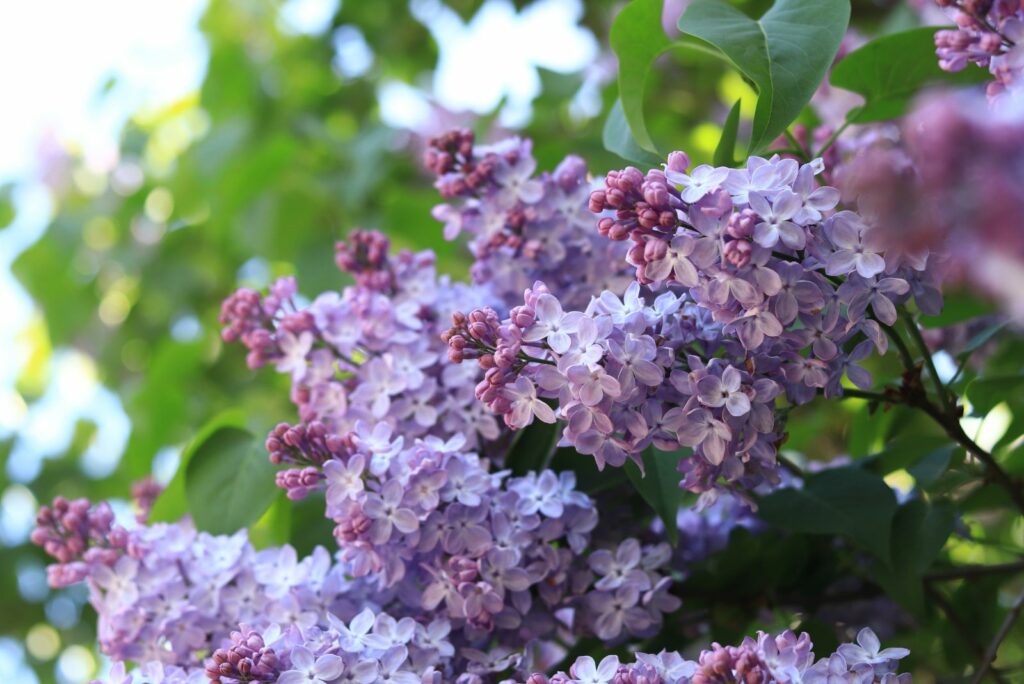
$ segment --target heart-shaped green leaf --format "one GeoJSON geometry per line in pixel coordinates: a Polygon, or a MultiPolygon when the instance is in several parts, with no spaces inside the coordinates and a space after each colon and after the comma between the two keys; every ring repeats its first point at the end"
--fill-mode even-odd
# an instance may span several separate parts
{"type": "Polygon", "coordinates": [[[185,468],[185,491],[189,509],[197,528],[215,534],[230,534],[257,521],[272,503],[277,493],[274,468],[270,463],[261,442],[250,431],[234,426],[222,426],[210,433],[195,449],[185,468]]]}
{"type": "Polygon", "coordinates": [[[688,447],[675,452],[663,452],[650,447],[641,454],[644,467],[643,474],[634,462],[628,460],[624,467],[627,475],[637,491],[664,523],[669,540],[673,546],[678,545],[678,530],[676,517],[684,494],[679,486],[681,478],[677,468],[680,459],[690,455],[691,451],[688,447]]]}
{"type": "Polygon", "coordinates": [[[898,506],[892,491],[879,476],[856,467],[844,467],[827,470],[808,478],[802,489],[781,489],[761,499],[759,514],[762,519],[771,524],[794,532],[816,534],[842,534],[884,562],[889,563],[891,523],[898,506]]]}
{"type": "Polygon", "coordinates": [[[850,9],[849,0],[778,0],[758,19],[753,19],[723,0],[694,0],[679,20],[680,30],[713,46],[754,84],[758,92],[758,100],[754,116],[750,152],[754,153],[765,148],[796,119],[823,79],[836,54],[849,22],[850,9]]]}
{"type": "Polygon", "coordinates": [[[865,98],[865,104],[849,116],[851,122],[864,123],[894,118],[903,114],[913,96],[929,85],[937,83],[956,86],[967,86],[983,82],[991,78],[987,70],[971,67],[958,72],[948,72],[941,69],[935,56],[934,35],[937,27],[922,27],[884,36],[871,41],[849,54],[833,68],[829,78],[831,85],[858,93],[865,98]]]}

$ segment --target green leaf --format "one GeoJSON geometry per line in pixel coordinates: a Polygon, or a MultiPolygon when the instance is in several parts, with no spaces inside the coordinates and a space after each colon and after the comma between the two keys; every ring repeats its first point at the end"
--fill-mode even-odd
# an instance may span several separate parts
{"type": "Polygon", "coordinates": [[[161,522],[175,522],[189,512],[186,490],[186,469],[194,454],[214,432],[224,427],[243,427],[246,421],[244,414],[238,411],[226,411],[212,418],[200,428],[190,442],[182,449],[177,470],[174,476],[154,503],[148,519],[150,523],[161,522]]]}
{"type": "Polygon", "coordinates": [[[732,107],[724,123],[722,135],[713,155],[713,163],[717,166],[735,166],[735,148],[739,124],[741,100],[738,99],[732,107]]]}
{"type": "Polygon", "coordinates": [[[945,472],[959,448],[957,445],[950,444],[929,452],[916,463],[906,468],[914,479],[918,488],[927,489],[937,482],[945,472]]]}
{"type": "Polygon", "coordinates": [[[849,0],[778,0],[756,21],[722,0],[694,0],[679,20],[679,30],[716,47],[725,58],[753,83],[759,95],[754,117],[752,136],[749,150],[752,154],[765,148],[796,119],[822,81],[837,52],[849,21],[850,9],[849,0]]]}
{"type": "Polygon", "coordinates": [[[274,500],[277,493],[274,467],[270,464],[260,441],[250,431],[234,426],[222,426],[213,431],[196,447],[185,469],[185,490],[190,512],[198,529],[215,534],[230,534],[257,521],[274,500]]]}
{"type": "Polygon", "coordinates": [[[11,224],[15,218],[15,213],[13,199],[13,184],[0,185],[0,230],[11,224]]]}
{"type": "Polygon", "coordinates": [[[900,507],[893,518],[891,541],[891,556],[892,562],[890,567],[875,567],[874,577],[893,598],[918,615],[924,614],[924,597],[922,577],[943,547],[953,529],[956,514],[952,506],[941,502],[934,505],[922,500],[912,500],[900,507]]]}
{"type": "Polygon", "coordinates": [[[1010,323],[1009,319],[996,322],[975,334],[960,353],[957,358],[963,360],[988,343],[1010,323]]]}
{"type": "MultiPolygon", "coordinates": [[[[627,131],[633,131],[629,139],[641,149],[657,155],[657,150],[646,128],[643,110],[643,99],[647,76],[655,59],[673,44],[662,29],[663,0],[635,0],[626,5],[615,18],[610,31],[610,44],[619,61],[618,83],[622,117],[627,131]]],[[[628,159],[622,152],[608,145],[609,126],[606,122],[604,139],[606,148],[628,159]]]]}
{"type": "Polygon", "coordinates": [[[678,544],[677,514],[683,495],[679,485],[681,479],[677,467],[680,459],[688,457],[692,451],[688,448],[673,452],[663,452],[650,447],[641,454],[644,467],[643,474],[634,462],[628,460],[623,468],[637,491],[664,523],[670,541],[673,546],[678,544]]]}
{"type": "Polygon", "coordinates": [[[935,316],[921,316],[919,320],[924,328],[929,328],[945,327],[981,316],[993,314],[997,310],[991,302],[980,299],[973,293],[962,291],[952,291],[944,294],[943,309],[941,313],[935,316]]]}
{"type": "Polygon", "coordinates": [[[885,475],[898,470],[911,468],[931,454],[937,452],[946,452],[946,461],[950,460],[949,455],[956,447],[948,437],[923,435],[915,432],[905,434],[901,434],[888,441],[880,452],[869,457],[864,460],[865,467],[881,475],[885,475]]]}
{"type": "Polygon", "coordinates": [[[658,167],[664,160],[660,156],[640,147],[634,138],[623,112],[623,106],[621,100],[616,100],[611,109],[603,127],[602,142],[606,149],[628,161],[647,167],[658,167]]]}
{"type": "Polygon", "coordinates": [[[523,476],[528,472],[541,470],[546,467],[558,441],[561,433],[561,424],[557,421],[551,424],[536,420],[528,426],[517,433],[511,446],[505,462],[514,475],[523,476]]]}
{"type": "Polygon", "coordinates": [[[971,382],[966,389],[966,395],[971,404],[974,413],[978,415],[985,415],[999,404],[1005,401],[1014,404],[1024,401],[1024,375],[1011,375],[979,378],[971,382]]]}
{"type": "Polygon", "coordinates": [[[828,470],[808,478],[803,489],[785,489],[777,491],[761,499],[759,516],[768,523],[794,532],[813,534],[841,534],[888,564],[890,557],[890,527],[897,506],[894,494],[880,477],[856,467],[846,467],[828,470]]]}
{"type": "Polygon", "coordinates": [[[573,472],[576,477],[576,488],[581,491],[590,495],[594,495],[625,483],[628,477],[622,468],[607,468],[599,471],[593,456],[581,454],[571,447],[564,447],[556,450],[550,464],[551,469],[557,472],[573,472]]]}
{"type": "Polygon", "coordinates": [[[834,67],[830,75],[831,85],[858,93],[865,98],[865,104],[849,117],[851,122],[863,123],[894,118],[903,114],[912,98],[925,87],[937,83],[955,86],[967,86],[984,82],[991,77],[984,69],[970,68],[953,73],[941,69],[935,56],[934,36],[938,27],[921,27],[876,38],[848,55],[834,67]]]}
{"type": "Polygon", "coordinates": [[[919,576],[929,569],[953,530],[955,519],[955,510],[950,504],[943,502],[932,504],[916,498],[901,506],[894,517],[892,529],[892,566],[897,569],[904,569],[919,576]]]}

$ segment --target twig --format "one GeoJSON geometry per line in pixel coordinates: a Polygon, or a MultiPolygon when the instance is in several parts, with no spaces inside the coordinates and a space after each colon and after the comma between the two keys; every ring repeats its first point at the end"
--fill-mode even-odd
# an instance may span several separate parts
{"type": "Polygon", "coordinates": [[[971,565],[938,569],[924,575],[924,581],[938,581],[975,578],[999,574],[1011,574],[1024,571],[1024,560],[1020,561],[989,565],[971,565]]]}
{"type": "Polygon", "coordinates": [[[847,119],[839,128],[834,131],[832,135],[828,138],[822,146],[813,156],[814,158],[821,157],[836,141],[843,132],[847,129],[851,122],[847,119]]]}
{"type": "Polygon", "coordinates": [[[806,473],[797,464],[790,460],[781,453],[777,453],[777,459],[781,466],[792,474],[802,479],[806,479],[806,473]]]}
{"type": "MultiPolygon", "coordinates": [[[[982,645],[975,639],[972,631],[962,620],[951,605],[941,593],[929,585],[925,583],[925,591],[932,600],[946,615],[950,623],[959,634],[968,647],[979,657],[983,657],[984,653],[982,645]]],[[[999,673],[993,670],[993,678],[1002,683],[1005,682],[999,673]]]]}
{"type": "Polygon", "coordinates": [[[979,669],[971,680],[971,684],[979,684],[990,669],[992,663],[995,659],[1000,645],[1005,640],[1024,607],[1024,592],[1022,592],[1006,616],[1000,628],[984,653],[979,669]]]}
{"type": "Polygon", "coordinates": [[[954,403],[950,400],[948,392],[939,375],[933,360],[932,354],[925,341],[916,323],[911,316],[907,315],[905,320],[906,326],[912,338],[920,350],[942,406],[948,415],[956,416],[956,409],[954,403]]]}
{"type": "Polygon", "coordinates": [[[784,134],[787,139],[799,152],[802,160],[806,162],[810,160],[809,152],[796,138],[788,129],[784,129],[784,134]]]}

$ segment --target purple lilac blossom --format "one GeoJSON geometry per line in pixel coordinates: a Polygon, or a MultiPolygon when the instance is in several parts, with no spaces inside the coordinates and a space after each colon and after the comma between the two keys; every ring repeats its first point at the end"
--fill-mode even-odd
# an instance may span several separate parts
{"type": "Polygon", "coordinates": [[[1020,96],[1024,91],[1024,6],[1020,0],[936,0],[936,4],[948,11],[957,28],[938,30],[935,35],[936,52],[941,69],[952,72],[960,71],[972,64],[988,69],[994,80],[987,85],[987,94],[993,101],[1020,96]]]}
{"type": "Polygon", "coordinates": [[[505,306],[511,306],[534,281],[542,279],[567,308],[582,308],[594,292],[606,289],[621,293],[630,280],[622,262],[624,248],[598,239],[591,230],[592,218],[586,207],[591,188],[584,160],[569,155],[553,172],[536,175],[531,141],[513,137],[491,145],[476,145],[471,130],[455,130],[430,140],[425,159],[426,168],[438,177],[435,186],[447,203],[434,207],[433,216],[445,224],[444,237],[450,240],[463,233],[470,235],[469,246],[475,260],[471,272],[475,285],[487,284],[505,306]]]}
{"type": "MultiPolygon", "coordinates": [[[[486,304],[494,300],[485,287],[471,288],[436,275],[433,256],[430,252],[389,254],[387,238],[375,231],[355,231],[347,242],[338,243],[335,262],[354,277],[356,284],[339,292],[323,292],[305,309],[295,305],[296,282],[291,277],[276,281],[266,297],[253,290],[241,288],[223,303],[221,317],[225,341],[240,341],[249,349],[248,362],[251,368],[272,365],[292,378],[292,397],[304,422],[319,421],[338,434],[350,431],[361,421],[406,437],[437,436],[445,440],[459,433],[471,448],[500,437],[499,424],[474,401],[472,390],[478,375],[470,368],[457,368],[443,362],[444,346],[437,340],[440,322],[447,321],[454,309],[468,301],[486,304]]],[[[301,477],[292,484],[301,487],[301,477]]]]}
{"type": "Polygon", "coordinates": [[[839,191],[815,182],[823,167],[820,159],[804,166],[791,159],[751,157],[744,169],[701,167],[687,174],[688,156],[678,151],[670,155],[664,169],[643,174],[633,167],[608,173],[604,188],[591,194],[590,209],[599,215],[598,232],[612,240],[632,242],[626,259],[636,268],[636,281],[622,294],[598,292],[583,310],[571,310],[542,282],[535,283],[505,319],[488,307],[453,316],[453,327],[443,334],[452,361],[475,359],[485,372],[475,395],[513,429],[557,417],[565,421],[562,443],[594,457],[598,465],[620,466],[652,444],[665,451],[691,446],[695,456],[680,461],[684,487],[704,494],[705,505],[724,489],[744,489],[777,481],[776,450],[785,433],[774,406],[779,395],[798,405],[820,394],[839,396],[843,376],[856,384],[871,381],[857,364],[872,347],[884,354],[888,344],[881,326],[894,323],[898,307],[914,299],[920,308],[933,313],[941,304],[927,256],[887,252],[880,231],[863,216],[839,205],[839,191]]]}
{"type": "Polygon", "coordinates": [[[657,654],[636,653],[634,662],[624,663],[616,656],[606,656],[598,662],[591,656],[578,657],[566,670],[549,676],[537,672],[522,681],[534,684],[723,684],[735,682],[757,682],[763,684],[831,684],[843,682],[894,684],[910,684],[910,674],[896,674],[899,661],[910,653],[902,648],[880,649],[880,643],[872,631],[866,627],[858,635],[856,644],[842,644],[837,652],[816,661],[809,635],[787,631],[775,636],[759,631],[756,638],[747,637],[737,646],[725,646],[715,643],[709,649],[701,651],[696,661],[687,660],[677,652],[663,651],[657,654]]]}
{"type": "MultiPolygon", "coordinates": [[[[336,523],[335,534],[348,575],[371,581],[382,590],[394,590],[420,601],[419,609],[436,610],[473,635],[522,628],[529,623],[553,622],[548,614],[571,607],[599,616],[614,587],[599,579],[588,594],[586,551],[598,518],[591,498],[576,490],[574,474],[545,471],[511,479],[506,471],[492,472],[486,459],[463,451],[464,440],[428,438],[409,443],[385,430],[371,431],[360,423],[357,431],[341,436],[328,435],[322,423],[305,426],[278,425],[266,440],[274,463],[300,464],[304,467],[284,472],[311,476],[295,486],[279,473],[278,482],[289,488],[290,498],[301,498],[316,490],[326,490],[326,515],[336,523]]],[[[660,569],[668,564],[667,545],[645,547],[645,564],[629,577],[638,592],[626,608],[635,610],[631,623],[602,623],[593,630],[604,639],[618,636],[624,624],[630,633],[647,633],[661,622],[661,613],[673,610],[679,602],[654,591],[664,579],[660,569]]],[[[640,554],[640,547],[635,540],[625,539],[616,553],[640,554]]],[[[599,559],[611,551],[597,550],[591,554],[599,559]]]]}
{"type": "MultiPolygon", "coordinates": [[[[1024,225],[1024,169],[1021,152],[1024,147],[1024,99],[1007,99],[988,107],[979,94],[960,92],[932,94],[921,99],[903,123],[899,143],[869,148],[849,163],[842,182],[844,195],[853,198],[870,213],[880,229],[893,263],[916,268],[933,252],[943,255],[936,271],[944,283],[963,283],[1000,302],[1005,313],[1014,319],[1024,314],[1024,240],[1019,226],[1024,225]]],[[[906,280],[921,308],[935,309],[940,296],[936,278],[906,280]]],[[[892,288],[884,282],[891,274],[887,272],[861,289],[856,305],[864,305],[870,289],[870,304],[877,313],[876,302],[887,308],[885,291],[892,288]],[[884,300],[876,300],[876,293],[882,293],[884,300]]]]}
{"type": "Polygon", "coordinates": [[[336,649],[362,657],[347,665],[357,669],[364,660],[379,660],[404,673],[444,653],[437,668],[447,674],[464,667],[480,669],[473,656],[486,643],[517,653],[528,643],[592,634],[602,639],[651,636],[660,628],[663,614],[678,609],[680,601],[668,593],[668,544],[642,545],[631,537],[611,544],[590,541],[598,520],[590,498],[575,490],[572,474],[546,471],[517,478],[487,471],[485,461],[436,440],[426,440],[400,452],[375,476],[368,467],[364,488],[349,487],[328,497],[328,513],[337,520],[340,550],[334,559],[321,547],[302,560],[290,546],[255,551],[242,531],[228,537],[197,533],[188,522],[142,526],[129,531],[114,525],[109,506],[60,500],[40,511],[34,539],[58,560],[48,572],[54,587],[86,581],[99,618],[98,633],[102,651],[115,660],[164,665],[188,672],[200,666],[226,684],[244,681],[273,681],[291,671],[313,678],[337,670],[336,649]],[[204,665],[195,655],[204,651],[214,653],[204,665]]]}

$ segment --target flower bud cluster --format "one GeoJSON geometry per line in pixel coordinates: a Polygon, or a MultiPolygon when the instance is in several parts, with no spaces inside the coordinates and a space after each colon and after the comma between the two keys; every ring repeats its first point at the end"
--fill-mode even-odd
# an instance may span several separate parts
{"type": "MultiPolygon", "coordinates": [[[[221,319],[225,341],[240,341],[249,349],[248,362],[254,368],[269,364],[292,377],[292,397],[304,422],[319,421],[337,435],[352,431],[358,421],[384,422],[408,438],[431,435],[446,439],[455,434],[464,434],[470,447],[499,437],[499,425],[472,397],[478,373],[469,367],[460,369],[444,363],[439,324],[447,320],[459,302],[489,303],[492,298],[485,288],[471,288],[436,275],[432,253],[387,255],[388,239],[374,231],[356,231],[337,250],[337,263],[354,276],[357,284],[338,292],[323,292],[307,307],[295,305],[296,282],[291,277],[275,282],[266,298],[249,289],[238,290],[223,305],[221,319]]],[[[292,477],[296,487],[304,486],[292,477]]]]}
{"type": "Polygon", "coordinates": [[[471,271],[475,284],[488,284],[502,302],[511,303],[535,280],[544,280],[550,288],[572,306],[584,307],[593,291],[607,288],[619,291],[628,281],[622,266],[622,246],[599,240],[591,230],[592,218],[587,210],[587,199],[591,189],[585,164],[581,158],[569,155],[553,172],[536,175],[531,141],[512,137],[490,146],[475,145],[470,131],[454,131],[432,141],[425,157],[426,168],[437,175],[436,187],[448,203],[436,206],[432,214],[445,224],[444,237],[450,240],[465,232],[471,236],[469,245],[475,259],[471,271]]]}
{"type": "Polygon", "coordinates": [[[987,88],[989,98],[999,99],[1008,94],[1021,94],[1024,90],[1024,7],[1020,0],[936,0],[938,4],[949,12],[957,28],[937,31],[935,35],[936,52],[941,69],[952,72],[960,71],[972,64],[988,69],[994,78],[987,88]]]}

